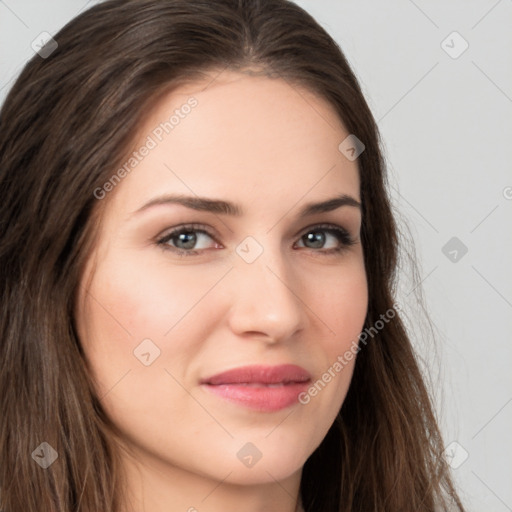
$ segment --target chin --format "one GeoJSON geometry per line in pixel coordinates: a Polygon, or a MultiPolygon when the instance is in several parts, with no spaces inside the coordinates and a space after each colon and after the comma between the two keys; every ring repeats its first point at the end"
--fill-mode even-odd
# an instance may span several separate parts
{"type": "Polygon", "coordinates": [[[263,440],[251,442],[241,442],[239,437],[233,444],[226,449],[211,451],[207,459],[203,457],[194,458],[188,470],[212,479],[235,485],[259,485],[272,483],[285,480],[302,471],[303,466],[310,455],[305,449],[304,443],[299,442],[291,444],[280,444],[263,440]]]}
{"type": "Polygon", "coordinates": [[[301,452],[302,446],[282,446],[268,446],[262,449],[261,458],[255,462],[250,466],[246,466],[243,462],[245,457],[241,456],[242,460],[230,476],[230,480],[232,479],[244,484],[261,484],[284,480],[301,471],[303,466],[310,454],[301,452]]]}

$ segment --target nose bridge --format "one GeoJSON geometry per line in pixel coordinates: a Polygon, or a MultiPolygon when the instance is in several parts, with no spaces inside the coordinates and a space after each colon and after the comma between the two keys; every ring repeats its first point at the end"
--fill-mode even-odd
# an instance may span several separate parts
{"type": "Polygon", "coordinates": [[[286,260],[279,245],[271,246],[267,244],[265,247],[254,239],[249,237],[236,247],[235,268],[232,276],[233,282],[231,311],[230,320],[231,328],[239,334],[250,332],[257,332],[265,335],[275,341],[289,337],[304,325],[305,315],[303,304],[298,295],[297,289],[299,282],[293,274],[293,269],[286,260]]]}

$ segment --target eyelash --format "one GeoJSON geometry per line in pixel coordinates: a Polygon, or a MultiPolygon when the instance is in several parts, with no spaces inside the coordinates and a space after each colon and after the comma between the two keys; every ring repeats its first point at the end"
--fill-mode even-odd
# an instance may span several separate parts
{"type": "MultiPolygon", "coordinates": [[[[164,251],[170,251],[181,257],[194,256],[208,249],[193,250],[195,249],[187,250],[181,249],[168,245],[169,241],[183,233],[200,233],[208,235],[213,240],[218,243],[213,234],[204,225],[198,224],[187,224],[177,228],[160,238],[156,240],[156,244],[164,251]]],[[[306,228],[299,237],[299,239],[311,232],[326,232],[336,237],[341,244],[339,247],[328,249],[315,249],[309,248],[314,252],[318,252],[326,256],[338,254],[349,247],[355,244],[356,242],[345,229],[333,224],[319,224],[306,228]]],[[[308,249],[306,246],[304,249],[308,249]]]]}

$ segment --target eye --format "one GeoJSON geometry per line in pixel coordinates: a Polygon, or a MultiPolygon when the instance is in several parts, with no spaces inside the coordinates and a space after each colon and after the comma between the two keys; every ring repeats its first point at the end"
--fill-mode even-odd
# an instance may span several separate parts
{"type": "Polygon", "coordinates": [[[320,251],[315,251],[328,254],[336,253],[341,251],[349,246],[354,245],[356,242],[347,231],[339,226],[330,224],[324,224],[311,227],[301,237],[299,241],[303,243],[302,247],[310,249],[323,249],[320,251]]]}
{"type": "MultiPolygon", "coordinates": [[[[157,240],[157,245],[180,256],[191,256],[196,255],[203,251],[213,248],[223,248],[205,226],[197,224],[182,225],[157,240]]],[[[300,248],[310,249],[321,254],[328,255],[334,253],[338,253],[349,246],[356,243],[345,229],[339,226],[331,224],[311,226],[299,239],[300,248]]]]}
{"type": "Polygon", "coordinates": [[[208,244],[212,245],[207,239],[214,240],[213,248],[218,248],[219,244],[218,245],[213,236],[201,225],[192,224],[179,227],[157,240],[157,244],[163,248],[184,256],[196,254],[201,250],[209,249],[208,244]]]}

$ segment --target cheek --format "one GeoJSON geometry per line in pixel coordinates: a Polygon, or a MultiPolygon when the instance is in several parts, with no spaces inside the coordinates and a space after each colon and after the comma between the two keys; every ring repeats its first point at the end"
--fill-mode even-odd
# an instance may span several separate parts
{"type": "Polygon", "coordinates": [[[325,324],[326,334],[323,338],[325,351],[332,357],[347,349],[353,340],[357,340],[363,327],[368,305],[368,297],[367,282],[363,261],[355,258],[335,272],[331,271],[330,276],[320,281],[312,282],[309,286],[312,291],[311,303],[316,309],[318,315],[325,324]]]}
{"type": "Polygon", "coordinates": [[[125,260],[122,264],[111,266],[110,271],[107,267],[96,280],[96,293],[103,301],[103,305],[127,331],[131,333],[134,338],[161,338],[176,325],[194,306],[201,298],[207,288],[209,279],[199,272],[193,273],[184,271],[178,267],[170,269],[161,265],[149,265],[144,261],[130,261],[125,260]]]}
{"type": "Polygon", "coordinates": [[[96,272],[86,299],[86,306],[81,315],[81,338],[84,351],[107,387],[131,368],[137,369],[141,366],[140,353],[150,353],[151,367],[179,367],[188,362],[200,348],[195,341],[201,339],[200,333],[192,331],[201,330],[206,337],[210,321],[214,321],[214,310],[211,303],[207,308],[209,298],[205,295],[225,273],[224,268],[211,269],[195,267],[194,271],[177,265],[173,268],[159,264],[148,265],[147,261],[140,261],[135,258],[125,258],[105,259],[96,272]],[[197,322],[198,310],[202,322],[197,322]],[[191,323],[193,317],[197,321],[191,323]]]}
{"type": "Polygon", "coordinates": [[[343,283],[335,294],[335,298],[331,304],[330,312],[336,333],[342,349],[346,346],[348,341],[357,340],[360,333],[363,327],[367,311],[368,302],[367,282],[364,273],[356,273],[344,279],[343,283]]]}
{"type": "Polygon", "coordinates": [[[336,272],[331,272],[329,279],[315,281],[316,285],[310,282],[310,303],[319,317],[323,335],[314,339],[315,347],[310,347],[311,351],[321,352],[321,364],[318,368],[316,379],[304,400],[315,402],[314,407],[325,407],[324,416],[328,423],[332,421],[340,408],[349,388],[357,356],[359,337],[364,325],[368,304],[367,280],[362,260],[354,258],[336,272]],[[316,397],[322,394],[322,399],[317,401],[316,397]]]}

